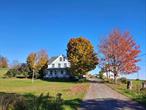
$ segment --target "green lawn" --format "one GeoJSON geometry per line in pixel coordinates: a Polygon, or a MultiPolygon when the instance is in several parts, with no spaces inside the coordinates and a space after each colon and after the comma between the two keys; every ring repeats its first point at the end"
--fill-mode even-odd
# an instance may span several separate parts
{"type": "Polygon", "coordinates": [[[35,80],[33,84],[32,84],[30,79],[0,79],[0,92],[13,93],[24,94],[31,93],[35,95],[38,95],[42,93],[48,93],[49,91],[50,95],[56,95],[56,93],[63,93],[63,97],[64,99],[77,98],[82,98],[85,92],[88,87],[88,83],[83,83],[67,82],[51,82],[40,80],[35,80]]]}
{"type": "MultiPolygon", "coordinates": [[[[32,100],[32,96],[34,97],[38,97],[41,93],[45,94],[49,93],[49,95],[55,97],[57,93],[61,93],[62,95],[63,100],[64,100],[62,105],[63,109],[64,110],[76,110],[84,96],[89,86],[89,83],[70,82],[55,82],[39,80],[35,80],[33,84],[32,85],[31,79],[27,79],[9,78],[11,79],[6,78],[2,78],[7,71],[7,69],[0,69],[0,98],[1,96],[5,96],[8,94],[10,95],[14,93],[21,96],[24,96],[26,100],[28,99],[32,100]]],[[[1,110],[1,106],[0,109],[1,110]]]]}
{"type": "Polygon", "coordinates": [[[124,84],[115,84],[107,83],[108,86],[122,94],[130,98],[143,104],[146,105],[146,89],[141,91],[140,92],[141,86],[141,82],[143,81],[138,80],[140,81],[133,80],[132,83],[133,81],[133,85],[132,90],[127,90],[126,86],[128,85],[124,84]]]}
{"type": "Polygon", "coordinates": [[[63,100],[69,104],[65,105],[64,104],[65,110],[75,110],[78,105],[79,107],[79,104],[86,92],[89,86],[89,84],[88,83],[84,83],[66,82],[52,82],[40,80],[35,80],[33,84],[32,84],[30,79],[0,79],[0,91],[1,95],[8,93],[14,93],[26,96],[29,94],[36,96],[40,95],[41,93],[45,93],[44,94],[49,92],[50,97],[51,96],[55,96],[57,93],[61,93],[63,100]],[[74,104],[73,108],[72,105],[72,104],[74,104]]]}
{"type": "Polygon", "coordinates": [[[49,92],[50,96],[54,96],[58,93],[61,93],[62,95],[63,100],[66,102],[63,106],[64,106],[65,110],[73,110],[77,108],[79,106],[80,102],[85,94],[89,86],[89,84],[88,83],[84,83],[66,82],[52,82],[40,80],[35,80],[33,84],[32,84],[30,79],[0,79],[0,91],[1,95],[7,93],[14,93],[26,96],[30,94],[36,96],[40,95],[41,93],[45,93],[44,94],[49,92]]]}

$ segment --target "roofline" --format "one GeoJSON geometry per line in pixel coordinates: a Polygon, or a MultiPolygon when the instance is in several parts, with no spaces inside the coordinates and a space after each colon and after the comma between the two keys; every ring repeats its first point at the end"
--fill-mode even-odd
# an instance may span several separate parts
{"type": "MultiPolygon", "coordinates": [[[[51,64],[55,62],[58,58],[58,57],[62,56],[67,58],[65,55],[61,54],[58,56],[56,56],[57,57],[51,64]]],[[[54,57],[55,57],[55,56],[54,56],[54,57]]]]}

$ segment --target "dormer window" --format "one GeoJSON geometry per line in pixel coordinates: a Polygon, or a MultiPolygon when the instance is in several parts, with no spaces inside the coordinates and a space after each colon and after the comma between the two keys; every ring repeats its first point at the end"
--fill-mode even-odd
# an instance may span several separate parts
{"type": "Polygon", "coordinates": [[[60,61],[62,61],[62,57],[60,57],[60,61]]]}

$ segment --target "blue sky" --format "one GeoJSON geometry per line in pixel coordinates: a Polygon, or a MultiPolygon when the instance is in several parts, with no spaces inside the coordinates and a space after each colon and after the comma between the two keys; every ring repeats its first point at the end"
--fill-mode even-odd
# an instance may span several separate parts
{"type": "MultiPolygon", "coordinates": [[[[141,54],[146,53],[146,0],[12,0],[0,0],[0,54],[6,56],[9,60],[10,64],[14,60],[18,60],[21,62],[25,62],[27,56],[30,52],[39,50],[39,49],[43,48],[47,50],[49,56],[52,56],[62,54],[66,54],[66,45],[69,39],[73,37],[83,36],[87,38],[92,42],[94,46],[96,51],[98,52],[97,46],[101,38],[108,35],[114,28],[118,28],[122,31],[130,31],[137,43],[141,48],[141,54]]],[[[138,64],[142,68],[139,72],[140,78],[146,79],[146,56],[142,56],[141,60],[138,64]]],[[[136,78],[136,74],[128,76],[131,78],[136,78]]],[[[95,73],[99,70],[97,69],[92,72],[95,73]]]]}

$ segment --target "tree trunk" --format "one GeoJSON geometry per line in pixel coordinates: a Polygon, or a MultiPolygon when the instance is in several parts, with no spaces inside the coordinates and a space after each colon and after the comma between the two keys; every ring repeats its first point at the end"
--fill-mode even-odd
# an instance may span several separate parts
{"type": "Polygon", "coordinates": [[[110,80],[110,72],[108,72],[108,76],[110,80]]]}
{"type": "Polygon", "coordinates": [[[106,72],[107,79],[109,79],[108,74],[108,72],[106,72]]]}
{"type": "Polygon", "coordinates": [[[34,81],[34,74],[35,74],[33,69],[32,80],[32,84],[34,81]]]}

